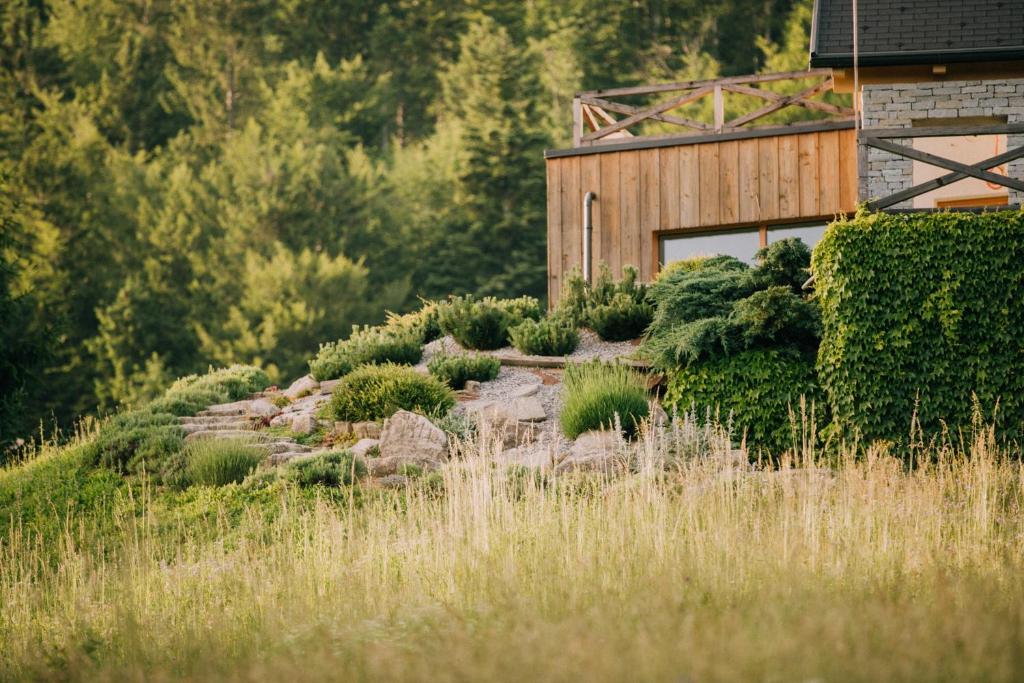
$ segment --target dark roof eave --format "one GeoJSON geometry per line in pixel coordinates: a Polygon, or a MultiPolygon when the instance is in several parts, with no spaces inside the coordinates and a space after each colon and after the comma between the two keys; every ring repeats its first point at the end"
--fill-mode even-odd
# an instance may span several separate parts
{"type": "MultiPolygon", "coordinates": [[[[975,62],[1015,61],[1024,60],[1024,46],[986,50],[967,49],[963,50],[934,50],[914,52],[864,53],[858,54],[858,63],[860,67],[889,66],[975,62]]],[[[819,54],[813,51],[810,55],[810,68],[844,68],[853,66],[853,55],[849,53],[819,54]]]]}

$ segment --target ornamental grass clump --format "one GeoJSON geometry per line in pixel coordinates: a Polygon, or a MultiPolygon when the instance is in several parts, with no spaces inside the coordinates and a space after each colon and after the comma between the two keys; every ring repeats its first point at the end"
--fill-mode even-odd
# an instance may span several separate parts
{"type": "Polygon", "coordinates": [[[438,305],[439,324],[443,332],[452,336],[461,347],[476,350],[493,350],[501,348],[509,344],[509,329],[527,319],[539,320],[542,314],[541,308],[537,300],[531,297],[521,297],[517,299],[503,300],[487,297],[478,300],[469,295],[462,297],[452,297],[447,301],[438,305]]]}
{"type": "Polygon", "coordinates": [[[240,482],[255,469],[264,456],[264,452],[254,440],[236,439],[208,439],[190,443],[185,450],[185,478],[191,485],[220,486],[240,482]]]}
{"type": "Polygon", "coordinates": [[[628,435],[635,433],[637,426],[648,416],[649,408],[644,376],[624,364],[592,362],[578,365],[567,365],[563,380],[563,407],[560,419],[563,432],[569,439],[574,439],[585,431],[620,428],[628,435]]]}
{"type": "Polygon", "coordinates": [[[500,371],[500,361],[494,357],[482,354],[463,353],[458,355],[438,354],[431,359],[428,364],[428,369],[431,375],[444,382],[452,388],[458,390],[464,388],[467,381],[472,380],[480,382],[490,381],[496,378],[500,371]]]}
{"type": "Polygon", "coordinates": [[[454,393],[437,378],[422,374],[411,368],[388,363],[381,365],[368,365],[358,368],[343,378],[334,391],[330,402],[325,410],[325,415],[334,420],[349,421],[373,421],[386,419],[400,409],[437,417],[448,412],[455,405],[454,393]]]}
{"type": "Polygon", "coordinates": [[[509,334],[513,346],[522,353],[529,355],[560,356],[571,354],[577,347],[579,343],[579,335],[575,327],[560,318],[550,318],[540,321],[527,320],[509,330],[509,334]]]}

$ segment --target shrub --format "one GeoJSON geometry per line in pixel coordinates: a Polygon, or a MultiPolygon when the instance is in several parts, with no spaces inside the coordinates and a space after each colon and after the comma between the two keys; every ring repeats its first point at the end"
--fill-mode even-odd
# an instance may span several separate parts
{"type": "Polygon", "coordinates": [[[414,369],[389,363],[382,365],[369,365],[361,367],[344,377],[335,389],[325,413],[334,420],[357,421],[380,420],[388,417],[399,410],[415,411],[430,415],[442,415],[454,405],[454,395],[448,387],[434,377],[422,375],[414,369]]]}
{"type": "Polygon", "coordinates": [[[209,439],[190,443],[185,450],[185,473],[188,482],[195,485],[220,486],[240,482],[255,469],[264,456],[264,452],[250,440],[219,440],[209,439]]]}
{"type": "Polygon", "coordinates": [[[681,413],[693,409],[697,416],[709,410],[719,415],[723,423],[731,419],[734,434],[741,439],[744,435],[752,449],[764,449],[776,455],[798,443],[801,396],[806,399],[808,410],[814,404],[816,421],[823,423],[826,419],[827,409],[815,375],[813,354],[803,353],[787,348],[750,350],[678,368],[669,373],[667,390],[664,403],[667,410],[674,408],[681,413]]]}
{"type": "Polygon", "coordinates": [[[586,283],[577,270],[567,277],[558,306],[552,316],[576,327],[591,326],[603,339],[612,340],[612,337],[604,337],[595,325],[600,325],[612,335],[626,334],[626,328],[620,326],[628,320],[633,322],[627,327],[637,332],[629,337],[619,337],[615,340],[630,339],[640,335],[650,322],[651,308],[647,305],[647,288],[637,282],[639,271],[630,265],[623,268],[623,277],[619,282],[615,282],[607,265],[602,263],[597,277],[591,286],[586,283]],[[600,320],[594,321],[594,314],[597,309],[602,309],[600,320]],[[646,320],[640,323],[646,313],[646,320]]]}
{"type": "Polygon", "coordinates": [[[310,361],[310,370],[314,377],[321,381],[343,377],[359,366],[374,363],[378,364],[387,362],[403,364],[417,364],[422,356],[423,330],[419,325],[391,326],[365,327],[361,328],[355,326],[350,337],[346,340],[321,345],[317,357],[310,361]]]}
{"type": "Polygon", "coordinates": [[[93,462],[120,472],[137,472],[144,468],[150,472],[156,472],[164,459],[181,449],[184,443],[184,432],[175,416],[167,413],[156,413],[144,410],[133,410],[115,415],[101,427],[91,450],[93,462]]]}
{"type": "Polygon", "coordinates": [[[510,329],[509,333],[513,346],[522,353],[530,355],[555,356],[562,356],[570,354],[575,350],[579,343],[579,335],[575,328],[560,318],[550,318],[539,321],[527,320],[510,329]]]}
{"type": "Polygon", "coordinates": [[[859,214],[853,219],[834,222],[814,252],[813,269],[824,334],[816,364],[837,425],[850,438],[898,440],[907,438],[914,415],[925,434],[938,434],[945,428],[971,428],[976,397],[987,423],[994,423],[999,437],[1019,439],[1024,418],[1024,358],[1020,337],[1024,324],[1024,307],[1020,299],[1024,270],[1024,214],[1018,210],[977,214],[956,212],[932,214],[859,214]]]}
{"type": "Polygon", "coordinates": [[[441,336],[441,330],[439,325],[437,303],[432,301],[422,300],[422,307],[417,311],[401,315],[389,312],[386,321],[386,328],[391,329],[401,328],[403,329],[412,327],[419,330],[422,345],[433,341],[441,336]]]}
{"type": "Polygon", "coordinates": [[[438,354],[432,358],[428,364],[429,373],[454,389],[462,389],[469,380],[482,381],[490,381],[498,376],[500,369],[500,361],[493,357],[481,354],[462,354],[456,355],[438,354]]]}
{"type": "Polygon", "coordinates": [[[729,320],[742,335],[745,346],[749,348],[757,345],[790,344],[809,350],[816,350],[820,333],[820,317],[817,305],[795,294],[792,289],[784,286],[773,286],[757,292],[735,303],[729,320]]]}
{"type": "Polygon", "coordinates": [[[592,430],[612,428],[618,422],[627,434],[632,434],[640,421],[647,417],[649,408],[645,380],[641,374],[624,365],[595,362],[577,365],[567,365],[563,380],[563,405],[561,417],[562,430],[568,438],[574,439],[581,433],[592,430]]]}
{"type": "Polygon", "coordinates": [[[269,376],[259,367],[238,364],[226,368],[212,369],[204,375],[192,375],[181,378],[174,382],[165,394],[165,398],[172,398],[187,391],[197,392],[210,391],[227,394],[227,400],[241,400],[253,393],[266,389],[271,383],[269,376]]]}
{"type": "Polygon", "coordinates": [[[591,327],[601,339],[608,341],[624,341],[640,337],[651,322],[653,314],[653,308],[645,301],[639,301],[626,293],[616,293],[608,303],[595,306],[590,310],[588,319],[591,327]]]}
{"type": "Polygon", "coordinates": [[[541,311],[538,301],[530,297],[508,300],[500,300],[488,297],[478,300],[469,295],[464,297],[453,297],[438,306],[439,323],[443,332],[452,336],[462,347],[477,350],[492,350],[504,347],[509,344],[508,329],[527,319],[540,319],[541,311]]]}
{"type": "Polygon", "coordinates": [[[450,436],[458,439],[463,442],[470,443],[474,442],[477,434],[477,421],[463,413],[457,412],[453,410],[438,418],[433,419],[434,424],[440,429],[450,436]]]}
{"type": "Polygon", "coordinates": [[[759,286],[765,287],[778,286],[786,287],[799,294],[810,273],[811,250],[798,238],[786,238],[773,243],[757,252],[756,257],[758,263],[756,274],[759,286]]]}
{"type": "Polygon", "coordinates": [[[364,463],[354,458],[349,451],[335,451],[317,455],[299,460],[290,464],[287,469],[286,477],[301,487],[311,487],[316,486],[337,487],[343,485],[352,485],[356,479],[366,475],[366,468],[364,463]]]}

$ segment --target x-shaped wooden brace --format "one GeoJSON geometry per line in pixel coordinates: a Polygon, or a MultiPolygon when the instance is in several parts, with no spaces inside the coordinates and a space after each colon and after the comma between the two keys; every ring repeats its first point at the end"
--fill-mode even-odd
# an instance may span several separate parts
{"type": "MultiPolygon", "coordinates": [[[[893,143],[873,136],[866,132],[859,137],[865,145],[952,171],[945,175],[922,183],[867,204],[871,211],[885,208],[968,177],[974,177],[992,183],[1024,192],[1024,181],[991,172],[987,170],[1024,156],[1024,146],[1020,146],[998,155],[970,165],[928,153],[903,145],[893,143]]],[[[920,132],[915,131],[907,137],[925,137],[920,132]]]]}

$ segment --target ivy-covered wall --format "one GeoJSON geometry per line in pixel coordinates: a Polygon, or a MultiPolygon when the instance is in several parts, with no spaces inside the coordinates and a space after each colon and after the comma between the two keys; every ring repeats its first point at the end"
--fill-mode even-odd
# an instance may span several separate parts
{"type": "Polygon", "coordinates": [[[896,214],[864,214],[834,223],[814,252],[812,265],[822,317],[823,335],[817,362],[820,383],[826,392],[835,422],[846,436],[866,439],[906,440],[915,414],[926,435],[970,425],[975,404],[1003,437],[1020,437],[1024,411],[1024,211],[1004,211],[988,213],[896,214]]]}

